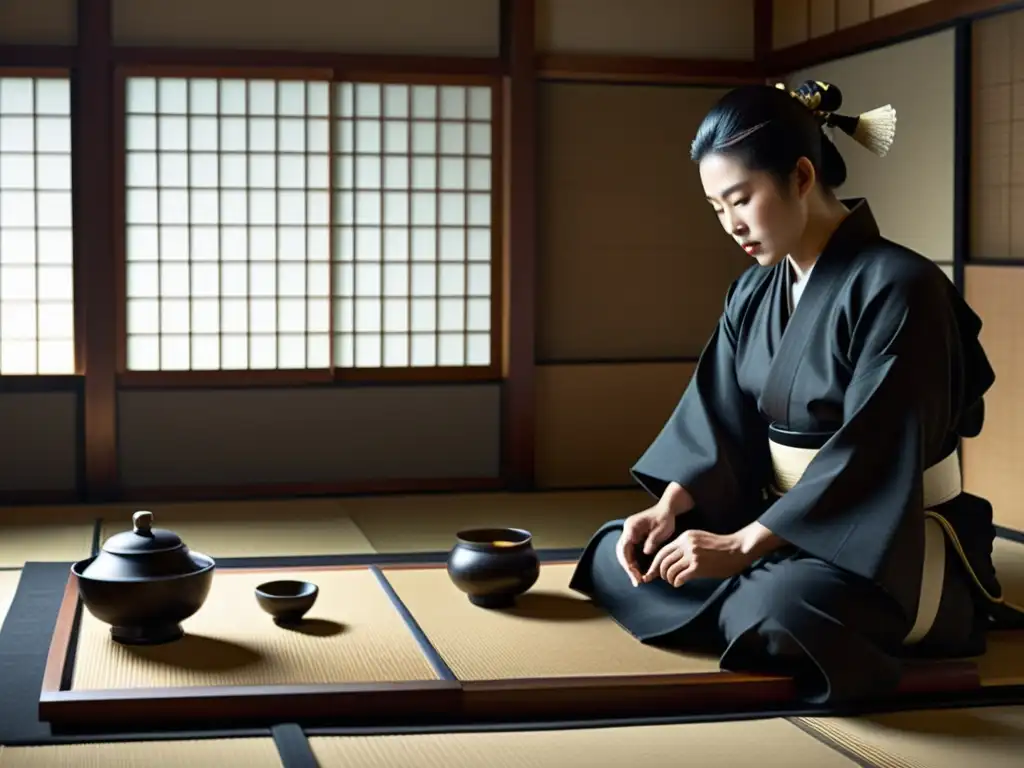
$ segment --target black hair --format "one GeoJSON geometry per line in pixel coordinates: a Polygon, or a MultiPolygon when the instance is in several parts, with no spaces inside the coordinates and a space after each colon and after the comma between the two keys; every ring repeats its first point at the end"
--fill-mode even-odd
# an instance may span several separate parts
{"type": "Polygon", "coordinates": [[[770,173],[785,188],[800,157],[806,157],[813,165],[819,180],[826,189],[833,190],[845,183],[847,172],[846,165],[838,150],[824,131],[821,122],[814,112],[785,90],[765,85],[750,85],[732,90],[716,103],[701,123],[691,147],[691,158],[696,164],[709,154],[721,154],[733,157],[752,170],[770,173]]]}

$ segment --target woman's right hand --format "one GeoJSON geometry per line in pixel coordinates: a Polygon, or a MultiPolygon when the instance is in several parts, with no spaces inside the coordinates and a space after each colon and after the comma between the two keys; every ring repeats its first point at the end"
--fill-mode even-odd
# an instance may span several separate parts
{"type": "Polygon", "coordinates": [[[642,543],[644,555],[653,555],[661,544],[665,543],[675,531],[675,514],[667,504],[660,502],[650,508],[630,516],[626,520],[617,545],[617,559],[635,587],[642,582],[642,575],[637,560],[637,550],[642,543]]]}

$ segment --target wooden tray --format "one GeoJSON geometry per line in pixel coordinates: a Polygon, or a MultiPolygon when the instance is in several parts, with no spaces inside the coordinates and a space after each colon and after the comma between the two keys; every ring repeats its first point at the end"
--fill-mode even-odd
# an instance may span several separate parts
{"type": "MultiPolygon", "coordinates": [[[[74,575],[69,575],[51,643],[39,701],[40,718],[57,729],[103,727],[109,730],[155,727],[186,727],[215,719],[234,723],[329,722],[336,724],[409,724],[434,722],[560,720],[668,716],[700,712],[761,712],[794,699],[794,685],[786,678],[717,672],[643,675],[624,674],[459,680],[451,671],[377,567],[369,566],[437,675],[436,679],[338,684],[160,687],[73,690],[75,656],[83,610],[74,575]]],[[[905,694],[974,690],[981,686],[976,665],[970,662],[930,664],[909,670],[900,691],[905,694]]],[[[300,572],[368,569],[366,565],[254,569],[222,569],[222,573],[264,573],[277,578],[300,572]]],[[[444,568],[444,563],[386,566],[390,570],[444,568]]]]}

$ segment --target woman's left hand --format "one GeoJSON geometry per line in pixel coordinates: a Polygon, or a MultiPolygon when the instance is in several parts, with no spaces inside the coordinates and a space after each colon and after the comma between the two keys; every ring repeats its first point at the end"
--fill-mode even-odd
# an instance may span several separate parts
{"type": "Polygon", "coordinates": [[[686,530],[676,538],[662,547],[657,553],[643,579],[643,583],[648,583],[659,577],[676,588],[691,580],[701,578],[728,578],[740,573],[756,559],[749,553],[745,553],[738,535],[721,535],[698,530],[686,530]]]}

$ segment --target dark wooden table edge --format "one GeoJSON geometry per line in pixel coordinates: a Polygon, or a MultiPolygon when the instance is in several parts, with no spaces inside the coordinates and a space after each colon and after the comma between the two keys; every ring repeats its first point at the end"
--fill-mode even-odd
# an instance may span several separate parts
{"type": "MultiPolygon", "coordinates": [[[[339,685],[269,686],[43,692],[40,701],[40,717],[66,726],[107,725],[115,721],[128,725],[159,722],[171,727],[194,721],[197,715],[218,712],[240,721],[343,719],[403,718],[410,723],[420,718],[525,720],[558,718],[627,717],[707,711],[719,712],[753,708],[762,709],[797,703],[795,686],[790,679],[722,672],[669,675],[462,681],[439,680],[339,685]]],[[[903,685],[896,696],[968,694],[979,690],[976,666],[969,664],[952,664],[931,671],[941,673],[922,685],[903,685]]]]}
{"type": "Polygon", "coordinates": [[[69,569],[49,648],[42,682],[41,695],[61,690],[66,667],[74,661],[70,656],[78,625],[81,602],[79,598],[76,577],[69,569]]]}
{"type": "Polygon", "coordinates": [[[552,690],[567,691],[579,691],[585,695],[592,695],[594,691],[642,688],[651,690],[663,688],[676,688],[694,690],[699,688],[749,685],[760,686],[792,686],[792,680],[787,677],[750,675],[725,671],[706,671],[644,675],[640,674],[605,676],[581,676],[491,679],[487,680],[464,680],[459,682],[465,694],[485,694],[512,692],[523,693],[539,693],[552,690]]]}
{"type": "Polygon", "coordinates": [[[587,678],[569,682],[561,679],[485,682],[478,684],[453,681],[427,681],[389,684],[238,687],[223,688],[133,689],[43,692],[40,698],[40,718],[64,727],[132,726],[160,723],[165,727],[179,727],[206,717],[224,716],[238,722],[302,721],[329,718],[355,721],[399,718],[406,723],[441,718],[454,721],[473,719],[585,718],[600,715],[626,717],[648,714],[696,711],[713,705],[715,709],[784,704],[792,700],[793,685],[784,678],[764,681],[733,675],[715,681],[711,672],[703,682],[695,680],[693,675],[659,676],[654,685],[642,676],[614,679],[587,678]]]}
{"type": "Polygon", "coordinates": [[[250,720],[265,723],[327,717],[352,718],[356,717],[413,716],[422,711],[451,716],[457,715],[461,707],[461,688],[457,682],[439,680],[397,682],[313,685],[288,685],[88,690],[78,691],[44,691],[40,694],[39,709],[40,718],[60,726],[81,726],[158,724],[172,728],[185,723],[222,717],[232,721],[250,720]]]}

